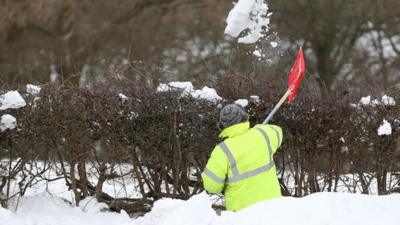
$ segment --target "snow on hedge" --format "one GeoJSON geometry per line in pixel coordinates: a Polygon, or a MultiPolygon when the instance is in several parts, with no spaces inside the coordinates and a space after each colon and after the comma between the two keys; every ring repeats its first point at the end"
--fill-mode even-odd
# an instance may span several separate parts
{"type": "Polygon", "coordinates": [[[171,82],[167,84],[165,84],[161,83],[157,88],[157,92],[161,92],[174,91],[178,90],[182,91],[182,96],[192,96],[193,98],[202,99],[212,102],[217,102],[222,100],[222,99],[217,93],[215,89],[205,86],[203,89],[199,90],[194,89],[194,88],[191,82],[171,82]]]}
{"type": "Polygon", "coordinates": [[[0,96],[0,110],[15,109],[27,106],[25,101],[19,93],[18,91],[10,91],[0,96]]]}
{"type": "Polygon", "coordinates": [[[250,100],[255,102],[258,103],[260,102],[260,97],[256,95],[252,95],[251,97],[250,95],[250,100]]]}
{"type": "Polygon", "coordinates": [[[378,134],[379,136],[390,135],[392,134],[392,129],[391,125],[387,120],[383,120],[383,124],[378,128],[378,134]]]}
{"type": "Polygon", "coordinates": [[[40,93],[41,89],[41,87],[36,85],[28,84],[26,86],[26,92],[31,95],[38,95],[40,93]]]}
{"type": "Polygon", "coordinates": [[[12,130],[13,128],[14,130],[17,124],[16,118],[11,115],[7,114],[6,114],[1,117],[0,128],[1,132],[3,132],[8,129],[12,130]]]}
{"type": "Polygon", "coordinates": [[[370,96],[362,97],[359,102],[358,104],[350,104],[354,107],[361,106],[370,106],[375,107],[380,105],[389,106],[395,106],[396,104],[396,103],[394,99],[395,98],[386,95],[382,96],[380,100],[378,99],[372,99],[372,97],[370,96]]]}
{"type": "Polygon", "coordinates": [[[192,92],[192,97],[196,98],[201,99],[207,100],[211,102],[217,102],[222,100],[222,96],[221,98],[217,93],[215,89],[214,89],[206,86],[202,88],[204,89],[198,90],[194,90],[193,94],[192,92]]]}
{"type": "Polygon", "coordinates": [[[234,103],[241,106],[241,107],[245,108],[249,103],[250,102],[246,99],[239,99],[234,102],[234,103]]]}
{"type": "Polygon", "coordinates": [[[254,43],[264,36],[263,33],[269,30],[270,21],[269,16],[272,14],[267,12],[269,9],[267,4],[262,0],[239,0],[229,14],[226,21],[227,25],[224,33],[236,38],[244,31],[246,31],[245,35],[238,39],[238,42],[247,44],[254,43]]]}
{"type": "Polygon", "coordinates": [[[176,81],[178,82],[171,82],[167,84],[165,84],[161,83],[157,88],[157,92],[165,92],[169,91],[180,90],[184,92],[182,93],[186,95],[192,93],[194,89],[194,88],[191,82],[182,82],[176,81]]]}

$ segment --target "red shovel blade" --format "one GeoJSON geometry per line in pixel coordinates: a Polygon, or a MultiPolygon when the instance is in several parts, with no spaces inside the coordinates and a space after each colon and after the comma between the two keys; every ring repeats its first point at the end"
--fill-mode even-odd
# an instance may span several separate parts
{"type": "Polygon", "coordinates": [[[305,71],[305,62],[304,57],[303,50],[304,49],[300,48],[295,63],[292,68],[289,77],[288,88],[292,90],[288,98],[289,103],[293,102],[295,98],[301,82],[303,79],[305,71]]]}

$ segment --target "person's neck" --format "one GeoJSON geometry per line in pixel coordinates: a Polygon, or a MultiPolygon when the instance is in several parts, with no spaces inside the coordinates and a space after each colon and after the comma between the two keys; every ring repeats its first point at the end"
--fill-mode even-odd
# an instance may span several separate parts
{"type": "Polygon", "coordinates": [[[239,123],[226,128],[220,133],[219,137],[224,138],[229,138],[240,135],[247,132],[250,128],[250,124],[249,121],[244,122],[240,123],[239,123]]]}

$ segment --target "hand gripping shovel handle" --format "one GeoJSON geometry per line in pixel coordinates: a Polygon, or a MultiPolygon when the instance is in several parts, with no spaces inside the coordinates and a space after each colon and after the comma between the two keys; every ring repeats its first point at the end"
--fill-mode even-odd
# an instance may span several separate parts
{"type": "Polygon", "coordinates": [[[264,120],[263,124],[267,124],[272,118],[273,116],[278,110],[288,97],[291,94],[292,90],[290,87],[287,91],[277,104],[274,108],[269,114],[267,118],[264,120]]]}

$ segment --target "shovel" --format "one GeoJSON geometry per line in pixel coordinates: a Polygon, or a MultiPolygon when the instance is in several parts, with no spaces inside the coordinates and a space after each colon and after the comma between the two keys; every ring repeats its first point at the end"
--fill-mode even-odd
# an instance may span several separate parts
{"type": "Polygon", "coordinates": [[[305,62],[304,57],[303,50],[304,49],[300,48],[295,62],[290,72],[289,78],[288,81],[288,89],[284,95],[277,104],[264,121],[263,124],[267,124],[285,101],[288,97],[288,103],[290,103],[294,101],[301,82],[303,79],[305,71],[305,62]]]}

